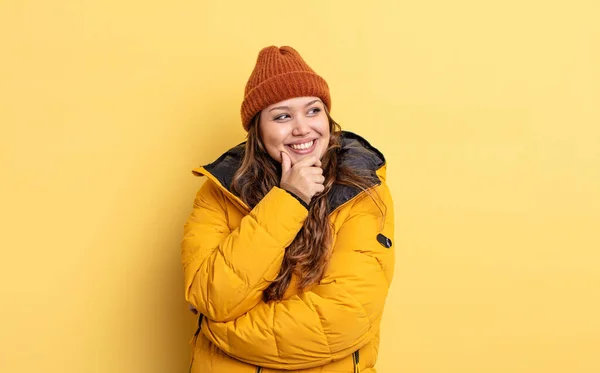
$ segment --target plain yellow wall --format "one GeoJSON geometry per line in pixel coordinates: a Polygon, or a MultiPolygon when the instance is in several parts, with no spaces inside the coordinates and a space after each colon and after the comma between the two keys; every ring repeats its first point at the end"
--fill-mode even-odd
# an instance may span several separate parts
{"type": "Polygon", "coordinates": [[[211,161],[227,148],[245,140],[238,113],[244,85],[260,48],[271,45],[293,45],[330,84],[333,101],[332,113],[345,129],[360,132],[387,155],[397,217],[397,271],[384,319],[379,371],[383,373],[533,373],[591,373],[600,371],[600,8],[598,1],[375,1],[370,3],[342,1],[87,1],[4,1],[0,4],[1,242],[0,372],[106,372],[143,373],[186,372],[194,319],[184,304],[179,254],[182,228],[201,180],[190,175],[190,168],[211,161]]]}

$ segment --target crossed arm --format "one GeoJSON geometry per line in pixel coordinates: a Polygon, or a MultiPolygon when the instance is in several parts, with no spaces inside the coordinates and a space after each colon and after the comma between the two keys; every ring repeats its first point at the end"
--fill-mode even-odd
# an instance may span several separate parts
{"type": "Polygon", "coordinates": [[[375,188],[385,207],[383,213],[369,196],[363,194],[352,206],[348,216],[338,231],[329,265],[321,282],[309,290],[282,301],[265,303],[256,295],[251,302],[252,306],[246,312],[228,320],[216,320],[209,316],[203,323],[202,332],[222,351],[244,362],[270,368],[303,369],[322,365],[347,356],[369,342],[378,329],[394,268],[394,247],[385,247],[376,239],[379,232],[394,242],[394,225],[393,204],[387,185],[375,188]]]}

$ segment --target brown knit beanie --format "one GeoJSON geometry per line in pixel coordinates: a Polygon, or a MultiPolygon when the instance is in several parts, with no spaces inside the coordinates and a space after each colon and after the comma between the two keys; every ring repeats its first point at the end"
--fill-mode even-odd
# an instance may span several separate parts
{"type": "Polygon", "coordinates": [[[312,96],[321,98],[327,109],[331,110],[331,100],[328,85],[325,80],[314,72],[307,64],[296,50],[288,46],[283,46],[279,48],[275,46],[269,46],[260,51],[253,71],[246,85],[244,98],[241,108],[241,116],[243,125],[247,132],[251,120],[255,115],[268,106],[284,100],[296,97],[312,96]]]}

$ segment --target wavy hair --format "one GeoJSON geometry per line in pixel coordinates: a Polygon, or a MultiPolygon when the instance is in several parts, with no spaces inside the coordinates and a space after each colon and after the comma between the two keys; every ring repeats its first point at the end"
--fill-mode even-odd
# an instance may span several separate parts
{"type": "MultiPolygon", "coordinates": [[[[341,126],[333,120],[325,107],[329,123],[330,139],[328,146],[321,160],[324,178],[324,191],[315,195],[310,202],[308,215],[301,229],[292,242],[286,249],[279,274],[263,293],[263,301],[281,300],[292,279],[292,275],[296,274],[298,290],[302,290],[322,279],[329,260],[333,228],[329,220],[327,196],[334,184],[346,185],[366,191],[374,198],[368,190],[374,183],[372,174],[367,170],[352,169],[340,161],[341,137],[341,126]]],[[[232,183],[232,189],[251,209],[275,186],[279,185],[281,174],[281,165],[268,154],[259,134],[260,112],[252,120],[249,127],[243,158],[239,169],[235,172],[232,183]]]]}

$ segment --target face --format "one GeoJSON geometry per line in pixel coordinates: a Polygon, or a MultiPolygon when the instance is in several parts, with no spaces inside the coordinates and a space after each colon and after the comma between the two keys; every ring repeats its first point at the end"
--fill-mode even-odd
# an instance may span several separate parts
{"type": "Polygon", "coordinates": [[[292,165],[304,158],[313,155],[321,159],[328,146],[330,135],[328,119],[323,102],[317,97],[298,97],[276,103],[267,107],[261,111],[259,127],[259,134],[268,153],[272,158],[281,163],[281,152],[287,153],[290,157],[292,165]]]}

